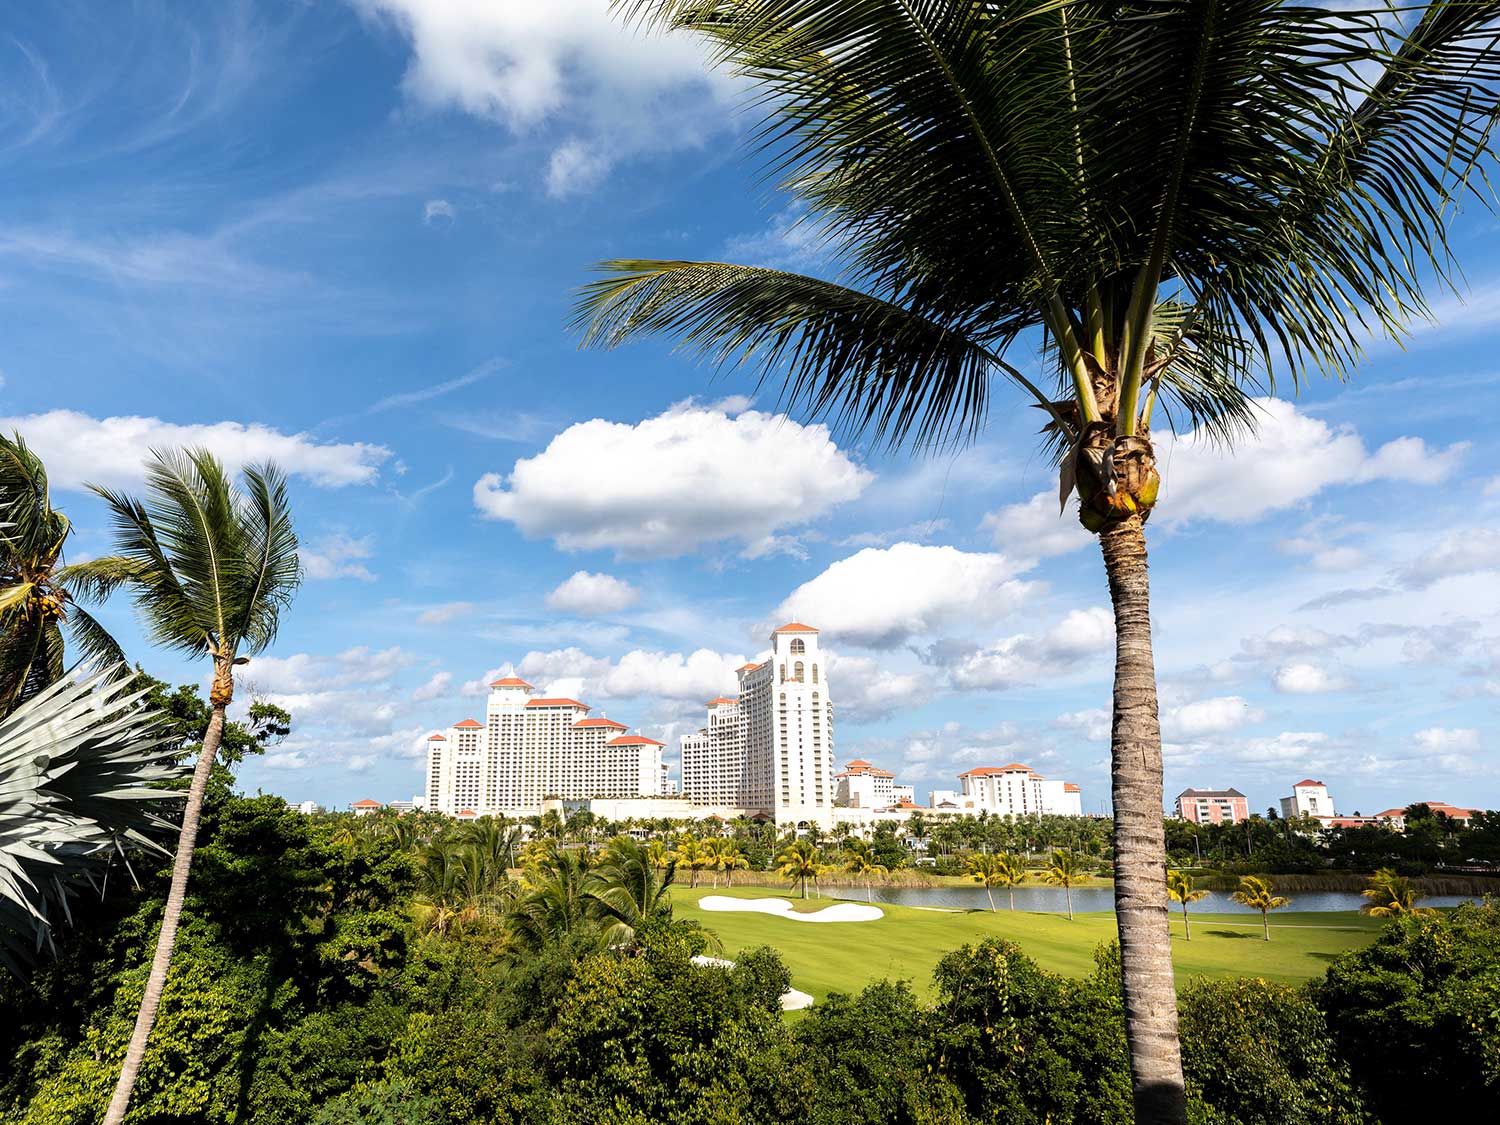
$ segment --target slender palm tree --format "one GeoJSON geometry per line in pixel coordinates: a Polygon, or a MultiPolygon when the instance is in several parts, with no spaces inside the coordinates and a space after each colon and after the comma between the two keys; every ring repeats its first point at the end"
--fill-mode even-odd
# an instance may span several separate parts
{"type": "Polygon", "coordinates": [[[1041,876],[1042,880],[1050,885],[1062,887],[1065,891],[1069,921],[1074,920],[1071,893],[1073,887],[1087,882],[1091,877],[1072,852],[1061,850],[1057,850],[1052,853],[1050,861],[1041,876]]]}
{"type": "Polygon", "coordinates": [[[966,864],[966,872],[970,878],[984,885],[991,911],[996,911],[992,888],[1001,882],[1004,865],[1000,856],[990,853],[982,853],[969,856],[966,864]]]}
{"type": "Polygon", "coordinates": [[[699,871],[703,869],[708,861],[708,854],[703,842],[692,836],[684,834],[675,843],[672,853],[677,867],[686,868],[691,871],[689,888],[695,888],[699,871]]]}
{"type": "Polygon", "coordinates": [[[867,902],[873,902],[873,878],[886,876],[889,872],[889,868],[878,861],[869,842],[862,839],[855,838],[845,840],[844,848],[845,858],[844,869],[855,877],[864,879],[867,891],[867,902]]]}
{"type": "Polygon", "coordinates": [[[1456,275],[1444,228],[1487,150],[1500,92],[1493,3],[1440,0],[1403,9],[1196,0],[615,0],[630,19],[699,36],[724,68],[745,79],[765,120],[762,150],[826,263],[819,276],[710,261],[618,259],[583,292],[577,316],[586,344],[612,346],[654,332],[682,341],[718,367],[750,366],[784,387],[789,403],[890,444],[938,447],[972,438],[983,424],[998,382],[1044,413],[1063,505],[1076,492],[1082,523],[1098,534],[1116,619],[1112,747],[1116,903],[1136,1114],[1139,1123],[1185,1122],[1161,818],[1162,774],[1144,529],[1159,494],[1153,420],[1229,441],[1255,421],[1252,387],[1352,371],[1372,330],[1398,336],[1427,306],[1423,289],[1456,275]],[[1028,375],[1009,356],[1043,342],[1049,371],[1028,375]]]}
{"type": "Polygon", "coordinates": [[[64,668],[64,625],[76,651],[72,661],[93,661],[101,665],[123,665],[124,658],[116,641],[76,600],[62,577],[64,545],[72,529],[68,516],[52,508],[44,463],[18,435],[0,437],[0,717],[62,677],[64,668]]]}
{"type": "Polygon", "coordinates": [[[1262,912],[1264,940],[1270,941],[1268,917],[1270,911],[1290,905],[1290,898],[1275,895],[1272,882],[1267,878],[1255,876],[1246,876],[1241,878],[1239,886],[1232,896],[1234,902],[1262,912]]]}
{"type": "Polygon", "coordinates": [[[749,868],[750,862],[741,850],[739,843],[733,839],[726,839],[719,842],[717,853],[718,867],[725,872],[726,887],[732,887],[733,871],[749,868]]]}
{"type": "Polygon", "coordinates": [[[1205,890],[1195,890],[1192,876],[1177,870],[1169,870],[1167,878],[1168,893],[1171,899],[1181,904],[1181,909],[1184,925],[1185,940],[1191,940],[1188,905],[1206,897],[1209,892],[1205,890]]]}
{"type": "Polygon", "coordinates": [[[1407,877],[1400,875],[1390,868],[1381,868],[1375,872],[1362,894],[1368,901],[1361,908],[1364,913],[1374,917],[1390,918],[1412,915],[1431,915],[1434,910],[1416,905],[1424,896],[1407,877]]]}
{"type": "Polygon", "coordinates": [[[113,512],[117,553],[64,569],[60,576],[80,596],[96,601],[122,589],[130,592],[147,631],[156,643],[211,660],[210,719],[184,807],[170,886],[150,972],[115,1091],[104,1119],[105,1125],[119,1125],[124,1119],[166,980],[183,905],[204,796],[218,750],[234,688],[234,669],[270,645],[301,578],[284,474],[270,464],[245,468],[241,490],[208,449],[180,452],[152,451],[147,466],[148,499],[141,500],[102,488],[95,489],[113,512]]]}
{"type": "Polygon", "coordinates": [[[658,838],[654,838],[649,841],[647,849],[652,866],[659,871],[664,871],[670,863],[675,862],[670,846],[664,841],[658,838]]]}
{"type": "Polygon", "coordinates": [[[527,890],[516,902],[506,918],[507,925],[520,950],[536,951],[560,939],[585,933],[593,927],[594,907],[590,887],[588,862],[583,852],[577,850],[550,848],[526,874],[527,890]]]}
{"type": "Polygon", "coordinates": [[[809,878],[816,880],[823,868],[818,849],[808,840],[792,840],[776,858],[779,873],[785,878],[800,885],[801,897],[805,899],[807,895],[806,885],[809,878]]]}

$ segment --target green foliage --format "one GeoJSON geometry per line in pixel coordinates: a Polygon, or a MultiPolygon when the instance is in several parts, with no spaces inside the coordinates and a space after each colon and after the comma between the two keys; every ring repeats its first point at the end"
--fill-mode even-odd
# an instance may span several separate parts
{"type": "Polygon", "coordinates": [[[1292,1121],[1308,1125],[1356,1125],[1367,1120],[1347,1064],[1339,1058],[1322,1014],[1303,990],[1254,979],[1223,981],[1196,980],[1181,992],[1180,1027],[1184,1049],[1184,1068],[1188,1081],[1211,1110],[1206,1120],[1243,1125],[1279,1125],[1292,1121]]]}
{"type": "Polygon", "coordinates": [[[1400,1120],[1431,1112],[1434,1105],[1458,1119],[1488,1117],[1500,1092],[1500,904],[1492,899],[1482,906],[1463,905],[1449,914],[1399,917],[1391,922],[1369,948],[1340,957],[1313,991],[1342,1054],[1369,1095],[1371,1108],[1381,1120],[1400,1120]]]}
{"type": "Polygon", "coordinates": [[[363,1087],[326,1104],[310,1120],[310,1125],[442,1125],[443,1119],[436,1099],[416,1095],[406,1083],[394,1082],[363,1087]]]}

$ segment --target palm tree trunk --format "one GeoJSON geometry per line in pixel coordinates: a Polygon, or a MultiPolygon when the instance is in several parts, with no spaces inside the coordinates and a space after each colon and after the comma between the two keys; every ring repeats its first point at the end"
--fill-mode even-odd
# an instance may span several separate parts
{"type": "Polygon", "coordinates": [[[1189,942],[1191,938],[1187,904],[1183,902],[1182,911],[1184,920],[1185,940],[1189,942]]]}
{"type": "Polygon", "coordinates": [[[1264,940],[1268,942],[1270,939],[1269,934],[1268,913],[1263,910],[1263,924],[1264,940]]]}
{"type": "Polygon", "coordinates": [[[1065,884],[1065,893],[1067,904],[1069,920],[1074,921],[1074,914],[1071,901],[1071,884],[1065,884]]]}
{"type": "Polygon", "coordinates": [[[985,886],[990,908],[992,912],[996,911],[991,885],[986,881],[985,886]]]}
{"type": "Polygon", "coordinates": [[[1013,913],[1015,909],[1014,896],[1014,888],[1012,885],[1009,890],[1009,908],[1013,913]]]}
{"type": "Polygon", "coordinates": [[[1115,833],[1115,901],[1121,951],[1126,1030],[1130,1050],[1135,1113],[1138,1125],[1186,1125],[1187,1117],[1171,953],[1163,812],[1163,768],[1152,643],[1146,544],[1139,516],[1103,531],[1100,540],[1115,618],[1116,652],[1112,732],[1112,792],[1115,833]]]}
{"type": "Polygon", "coordinates": [[[228,701],[217,682],[212,696],[215,703],[191,783],[181,825],[170,886],[150,972],[117,1084],[103,1121],[103,1125],[123,1125],[164,989],[174,949],[205,794],[222,736],[228,701]]]}
{"type": "Polygon", "coordinates": [[[867,878],[867,903],[873,903],[873,878],[867,878]]]}

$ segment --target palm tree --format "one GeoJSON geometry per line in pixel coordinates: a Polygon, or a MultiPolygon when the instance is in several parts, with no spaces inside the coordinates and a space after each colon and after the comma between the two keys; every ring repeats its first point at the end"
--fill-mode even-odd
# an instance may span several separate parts
{"type": "Polygon", "coordinates": [[[984,885],[991,911],[996,911],[992,888],[1001,881],[1004,864],[1001,856],[988,853],[970,855],[966,863],[966,871],[970,878],[984,885]]]}
{"type": "Polygon", "coordinates": [[[717,849],[717,861],[719,868],[724,871],[726,880],[726,887],[731,887],[733,870],[748,869],[750,865],[748,858],[743,854],[737,841],[730,839],[726,839],[719,842],[717,849]]]}
{"type": "Polygon", "coordinates": [[[1009,910],[1015,911],[1014,888],[1026,881],[1027,871],[1024,860],[1021,856],[1013,853],[1005,853],[985,857],[987,872],[982,879],[978,871],[971,871],[971,877],[984,882],[990,898],[991,910],[995,909],[992,895],[989,890],[993,886],[1000,886],[1007,889],[1009,897],[1009,910]]]}
{"type": "Polygon", "coordinates": [[[1240,881],[1239,887],[1232,895],[1233,901],[1262,912],[1264,939],[1270,941],[1268,915],[1271,910],[1284,907],[1290,904],[1290,898],[1273,895],[1274,887],[1269,879],[1256,876],[1243,876],[1240,881]]]}
{"type": "Polygon", "coordinates": [[[653,868],[662,872],[674,859],[670,847],[661,839],[654,838],[649,841],[647,848],[648,855],[653,868]]]}
{"type": "Polygon", "coordinates": [[[611,346],[654,332],[684,342],[717,367],[751,366],[783,386],[789,403],[893,445],[940,446],[971,439],[983,425],[997,382],[1044,412],[1063,504],[1076,491],[1083,523],[1099,535],[1117,629],[1112,749],[1116,905],[1137,1122],[1186,1121],[1170,948],[1161,805],[1162,773],[1144,530],[1160,489],[1150,425],[1163,418],[1227,441],[1254,422],[1250,386],[1351,371],[1371,327],[1398,336],[1426,307],[1424,285],[1455,276],[1444,225],[1485,154],[1500,92],[1493,5],[1434,0],[1396,22],[1385,7],[1353,13],[1344,5],[1221,4],[1210,0],[902,0],[822,0],[615,0],[628,17],[705,39],[719,64],[748,81],[765,116],[764,151],[828,263],[827,277],[709,261],[616,259],[583,293],[577,313],[585,344],[611,346]],[[1051,374],[1037,382],[1007,357],[1043,342],[1051,374]]]}
{"type": "Polygon", "coordinates": [[[1167,877],[1168,893],[1172,900],[1180,903],[1184,924],[1185,940],[1191,940],[1188,904],[1202,900],[1209,892],[1205,890],[1195,890],[1193,878],[1184,872],[1176,870],[1170,870],[1167,877]]]}
{"type": "Polygon", "coordinates": [[[844,866],[845,870],[857,877],[865,879],[867,891],[867,902],[873,902],[873,878],[886,876],[889,872],[888,867],[878,862],[868,841],[857,838],[846,840],[844,847],[846,858],[844,866]]]}
{"type": "Polygon", "coordinates": [[[161,849],[152,837],[165,835],[182,793],[159,784],[179,779],[185,773],[159,713],[145,706],[146,691],[110,669],[84,678],[70,672],[0,720],[0,892],[0,963],[19,977],[38,949],[51,946],[55,918],[69,916],[68,900],[86,885],[104,889],[114,864],[139,843],[161,849]]]}
{"type": "Polygon", "coordinates": [[[702,842],[690,835],[682,835],[676,842],[673,850],[676,866],[690,869],[690,889],[696,887],[698,873],[708,862],[708,853],[702,842]]]}
{"type": "Polygon", "coordinates": [[[158,643],[194,655],[207,655],[212,663],[211,716],[187,796],[169,890],[148,980],[117,1085],[104,1119],[106,1125],[123,1123],[165,983],[182,909],[205,791],[214,765],[234,687],[234,668],[270,646],[301,577],[284,476],[272,464],[244,469],[244,490],[237,489],[219,461],[206,449],[179,452],[152,451],[147,467],[148,499],[143,501],[99,487],[95,489],[113,511],[117,553],[65,569],[61,576],[81,596],[99,600],[122,588],[130,591],[149,635],[158,643]]]}
{"type": "Polygon", "coordinates": [[[1371,877],[1369,885],[1361,894],[1369,901],[1362,906],[1362,911],[1370,916],[1387,918],[1411,915],[1428,915],[1434,913],[1432,909],[1415,905],[1424,895],[1418,891],[1408,878],[1400,875],[1390,868],[1381,868],[1371,877]]]}
{"type": "Polygon", "coordinates": [[[125,660],[115,640],[74,598],[62,576],[64,544],[72,529],[67,516],[51,507],[47,475],[43,463],[18,435],[0,438],[0,717],[63,676],[64,648],[62,628],[65,624],[81,660],[120,666],[125,660]]]}
{"type": "Polygon", "coordinates": [[[613,839],[607,847],[603,861],[587,878],[586,892],[591,901],[591,911],[605,923],[604,941],[613,949],[633,948],[639,928],[652,921],[669,921],[672,915],[670,888],[675,878],[675,865],[669,864],[660,876],[648,849],[630,838],[621,836],[613,839]]]}
{"type": "Polygon", "coordinates": [[[785,846],[784,850],[776,858],[778,873],[789,880],[800,884],[802,898],[806,899],[806,883],[809,878],[816,879],[823,869],[818,850],[812,843],[806,840],[793,840],[785,846]]]}
{"type": "Polygon", "coordinates": [[[534,952],[560,939],[583,933],[591,926],[594,911],[586,856],[579,850],[550,848],[526,874],[528,889],[518,900],[507,916],[507,925],[519,949],[534,952]]]}
{"type": "Polygon", "coordinates": [[[1056,849],[1052,854],[1049,865],[1044,869],[1041,879],[1051,885],[1061,887],[1065,890],[1069,920],[1074,920],[1071,898],[1071,889],[1088,881],[1090,876],[1071,852],[1056,849]]]}

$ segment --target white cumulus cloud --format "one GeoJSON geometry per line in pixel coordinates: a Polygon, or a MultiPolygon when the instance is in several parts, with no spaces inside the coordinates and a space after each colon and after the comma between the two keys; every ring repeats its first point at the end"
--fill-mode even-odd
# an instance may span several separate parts
{"type": "Polygon", "coordinates": [[[1162,725],[1167,737],[1174,739],[1192,738],[1225,733],[1265,719],[1264,713],[1239,696],[1226,696],[1199,700],[1166,710],[1162,716],[1162,725]]]}
{"type": "Polygon", "coordinates": [[[18,431],[47,464],[49,480],[53,488],[76,490],[89,483],[118,488],[135,488],[143,483],[145,458],[151,448],[208,447],[233,471],[250,462],[273,460],[287,473],[305,478],[321,488],[374,483],[380,465],[391,456],[388,448],[368,443],[322,443],[305,433],[287,434],[262,424],[229,421],[201,424],[178,424],[153,417],[131,416],[96,418],[73,410],[57,410],[19,417],[0,417],[0,432],[18,431]]]}
{"type": "Polygon", "coordinates": [[[1304,661],[1288,663],[1277,669],[1273,676],[1272,682],[1275,689],[1284,694],[1319,694],[1349,690],[1352,685],[1348,678],[1322,665],[1304,661]]]}
{"type": "Polygon", "coordinates": [[[714,542],[737,541],[747,548],[761,544],[780,529],[806,525],[837,505],[858,497],[874,476],[837,448],[824,425],[800,425],[784,416],[748,411],[732,416],[722,408],[689,401],[637,424],[592,420],[567,427],[537,456],[517,461],[509,474],[487,473],[474,486],[474,503],[486,517],[511,521],[529,538],[550,538],[564,550],[612,549],[621,557],[675,557],[714,542]]]}
{"type": "Polygon", "coordinates": [[[499,123],[516,133],[534,137],[544,126],[560,136],[552,141],[545,183],[553,195],[566,195],[597,183],[615,162],[640,153],[698,146],[731,124],[727,96],[734,87],[731,78],[710,71],[702,43],[692,36],[649,34],[628,24],[605,0],[353,0],[364,13],[395,28],[411,44],[412,56],[402,85],[415,102],[433,108],[453,107],[499,123]]]}
{"type": "Polygon", "coordinates": [[[546,605],[553,610],[584,616],[591,616],[616,613],[636,603],[639,599],[639,591],[627,582],[607,574],[579,570],[554,589],[546,598],[546,605]]]}
{"type": "Polygon", "coordinates": [[[1001,554],[966,552],[950,546],[899,543],[885,549],[867,548],[836,562],[792,592],[776,611],[778,622],[794,619],[814,625],[845,642],[885,648],[954,627],[982,625],[1001,619],[1022,605],[1034,584],[1014,580],[1017,565],[1001,554]]]}
{"type": "Polygon", "coordinates": [[[996,547],[1017,558],[1041,558],[1068,553],[1095,543],[1097,539],[1078,523],[1076,502],[1070,502],[1066,511],[1060,512],[1056,493],[1048,491],[1037,494],[1027,501],[1007,506],[985,516],[980,525],[982,530],[992,533],[996,547]]]}
{"type": "Polygon", "coordinates": [[[353,537],[338,531],[299,549],[299,557],[307,577],[312,580],[324,580],[340,578],[352,578],[368,582],[376,578],[362,562],[373,556],[372,537],[353,537]]]}
{"type": "Polygon", "coordinates": [[[1469,445],[1463,442],[1435,450],[1417,437],[1400,437],[1371,452],[1351,427],[1336,427],[1302,412],[1285,399],[1257,399],[1257,431],[1227,449],[1196,432],[1177,438],[1165,432],[1156,439],[1158,460],[1165,481],[1158,515],[1174,524],[1200,518],[1233,523],[1251,523],[1269,512],[1297,505],[1331,486],[1386,481],[1434,485],[1455,473],[1469,445]]]}

